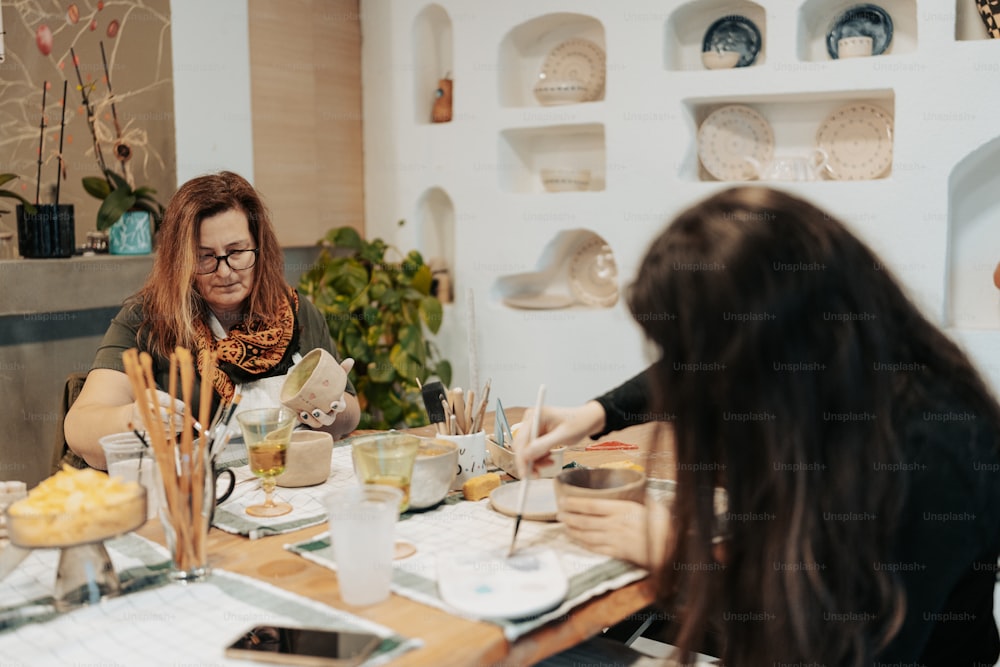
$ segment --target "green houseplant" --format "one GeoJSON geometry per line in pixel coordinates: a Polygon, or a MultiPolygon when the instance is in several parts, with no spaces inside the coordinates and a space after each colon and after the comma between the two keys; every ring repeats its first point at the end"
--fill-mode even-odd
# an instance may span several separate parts
{"type": "Polygon", "coordinates": [[[83,177],[83,186],[88,193],[102,201],[97,216],[97,230],[109,232],[108,246],[111,253],[129,255],[152,253],[154,230],[158,228],[165,208],[155,199],[156,190],[148,186],[134,187],[125,177],[105,169],[105,178],[95,177],[83,177]]]}
{"type": "Polygon", "coordinates": [[[340,355],[353,357],[356,361],[351,378],[357,390],[362,414],[359,428],[384,429],[425,425],[427,420],[418,384],[436,376],[446,387],[451,383],[451,363],[443,358],[425,331],[436,334],[442,324],[443,309],[439,300],[430,294],[432,274],[419,252],[412,250],[404,255],[381,239],[364,240],[351,226],[330,230],[320,244],[324,247],[314,266],[300,278],[299,288],[323,312],[340,355]]]}
{"type": "MultiPolygon", "coordinates": [[[[32,214],[35,213],[35,207],[26,199],[15,191],[10,189],[0,188],[0,198],[9,198],[14,199],[25,207],[26,211],[32,214]]],[[[0,186],[2,186],[18,177],[15,173],[4,173],[0,175],[0,186]]],[[[0,209],[0,216],[11,212],[8,210],[0,209]]]]}
{"type": "MultiPolygon", "coordinates": [[[[12,259],[16,257],[17,253],[14,247],[14,232],[3,223],[3,215],[12,212],[6,209],[0,208],[0,259],[12,259]]],[[[14,190],[0,187],[0,194],[0,198],[9,198],[20,204],[28,215],[36,214],[36,207],[14,190]]],[[[15,173],[2,173],[0,177],[0,186],[4,185],[18,177],[15,173]]]]}
{"type": "Polygon", "coordinates": [[[123,177],[109,170],[105,170],[105,178],[95,177],[86,177],[82,179],[84,188],[89,194],[102,201],[97,217],[97,230],[106,231],[128,211],[137,210],[149,212],[155,227],[159,226],[165,208],[155,199],[156,190],[148,186],[134,187],[123,177]]]}

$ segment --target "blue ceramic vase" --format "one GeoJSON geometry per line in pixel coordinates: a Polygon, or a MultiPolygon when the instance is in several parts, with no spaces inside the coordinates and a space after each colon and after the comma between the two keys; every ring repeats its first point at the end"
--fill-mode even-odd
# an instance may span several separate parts
{"type": "Polygon", "coordinates": [[[121,218],[112,225],[109,230],[109,254],[124,255],[144,255],[152,252],[152,228],[150,214],[146,211],[132,210],[124,213],[121,218]]]}

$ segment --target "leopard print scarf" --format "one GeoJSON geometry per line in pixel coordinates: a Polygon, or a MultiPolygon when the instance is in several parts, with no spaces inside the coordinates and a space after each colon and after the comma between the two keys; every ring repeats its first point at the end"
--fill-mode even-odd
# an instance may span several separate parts
{"type": "Polygon", "coordinates": [[[273,326],[258,328],[252,320],[246,320],[228,331],[228,337],[221,340],[216,339],[207,323],[200,319],[196,326],[197,361],[199,373],[203,375],[210,356],[216,354],[217,364],[212,379],[214,389],[224,402],[232,401],[237,384],[286,373],[292,364],[292,356],[297,346],[298,332],[298,297],[296,291],[290,290],[289,298],[273,326]]]}

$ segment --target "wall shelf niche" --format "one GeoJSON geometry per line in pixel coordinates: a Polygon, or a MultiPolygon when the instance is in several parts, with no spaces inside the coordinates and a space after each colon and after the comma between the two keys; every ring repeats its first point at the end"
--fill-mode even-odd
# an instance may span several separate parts
{"type": "Polygon", "coordinates": [[[767,47],[766,11],[760,4],[746,0],[696,0],[682,5],[669,16],[665,24],[664,51],[664,65],[667,70],[706,70],[701,58],[703,43],[707,31],[714,22],[726,16],[741,16],[752,21],[760,33],[761,37],[760,49],[751,67],[763,64],[766,60],[767,47]]]}
{"type": "Polygon", "coordinates": [[[435,295],[444,303],[453,303],[455,291],[455,211],[453,202],[447,193],[440,187],[432,187],[425,191],[418,200],[415,216],[418,237],[417,248],[434,273],[435,285],[435,295]]]}
{"type": "Polygon", "coordinates": [[[948,281],[946,296],[946,317],[949,326],[966,329],[1000,329],[1000,292],[993,282],[993,273],[1000,259],[1000,227],[996,222],[1000,215],[1000,201],[996,196],[1000,183],[1000,177],[995,168],[1000,156],[1000,136],[968,155],[955,166],[949,178],[948,281]]]}
{"type": "MultiPolygon", "coordinates": [[[[581,14],[564,12],[543,15],[520,24],[509,31],[499,43],[498,91],[500,107],[541,106],[533,93],[545,60],[555,47],[570,39],[584,39],[594,43],[602,50],[606,50],[605,31],[603,24],[594,17],[581,14]]],[[[603,100],[605,95],[603,88],[599,95],[594,101],[603,100]]]]}
{"type": "Polygon", "coordinates": [[[586,124],[510,129],[502,131],[499,138],[498,156],[500,188],[505,192],[524,193],[540,193],[546,191],[542,181],[542,169],[589,171],[588,191],[603,191],[605,187],[606,153],[604,124],[586,124]]]}
{"type": "MultiPolygon", "coordinates": [[[[683,105],[691,130],[691,148],[681,165],[681,173],[690,180],[703,181],[718,180],[707,171],[699,158],[698,131],[709,114],[727,105],[745,105],[762,115],[769,125],[773,134],[775,158],[811,157],[817,146],[817,133],[831,113],[850,105],[870,105],[882,110],[892,119],[895,113],[895,96],[893,90],[871,90],[867,91],[845,91],[733,97],[722,99],[697,98],[685,100],[683,105]]],[[[875,178],[888,178],[892,171],[891,161],[889,167],[875,178]]],[[[738,135],[728,139],[732,141],[746,141],[738,135]]],[[[852,138],[848,131],[844,138],[852,138]]],[[[890,137],[894,143],[894,131],[890,137]]]]}
{"type": "Polygon", "coordinates": [[[855,0],[807,0],[800,8],[797,46],[799,59],[805,61],[832,61],[827,48],[827,37],[836,21],[846,10],[861,4],[873,4],[882,9],[889,15],[892,23],[892,39],[882,55],[895,55],[915,52],[917,45],[917,16],[915,0],[881,0],[875,3],[860,3],[855,0]]]}
{"type": "Polygon", "coordinates": [[[446,10],[435,3],[424,8],[415,18],[412,30],[413,56],[414,116],[416,122],[420,124],[430,124],[432,111],[439,80],[453,73],[453,33],[452,22],[446,10]]]}

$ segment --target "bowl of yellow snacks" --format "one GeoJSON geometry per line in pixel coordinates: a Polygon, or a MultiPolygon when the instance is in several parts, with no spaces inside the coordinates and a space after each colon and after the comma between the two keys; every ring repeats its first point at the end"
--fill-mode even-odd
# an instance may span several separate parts
{"type": "Polygon", "coordinates": [[[92,469],[65,468],[30,490],[26,497],[10,505],[7,510],[7,524],[8,536],[13,545],[28,548],[69,547],[101,541],[125,534],[142,526],[146,519],[146,490],[140,483],[108,477],[105,473],[92,469]]]}
{"type": "Polygon", "coordinates": [[[138,482],[112,478],[100,470],[65,467],[29,491],[26,497],[11,504],[6,511],[8,536],[13,546],[24,550],[39,548],[61,548],[53,591],[54,605],[58,611],[67,611],[83,604],[96,604],[103,598],[120,594],[121,585],[103,541],[134,531],[147,520],[146,489],[138,482]]]}

